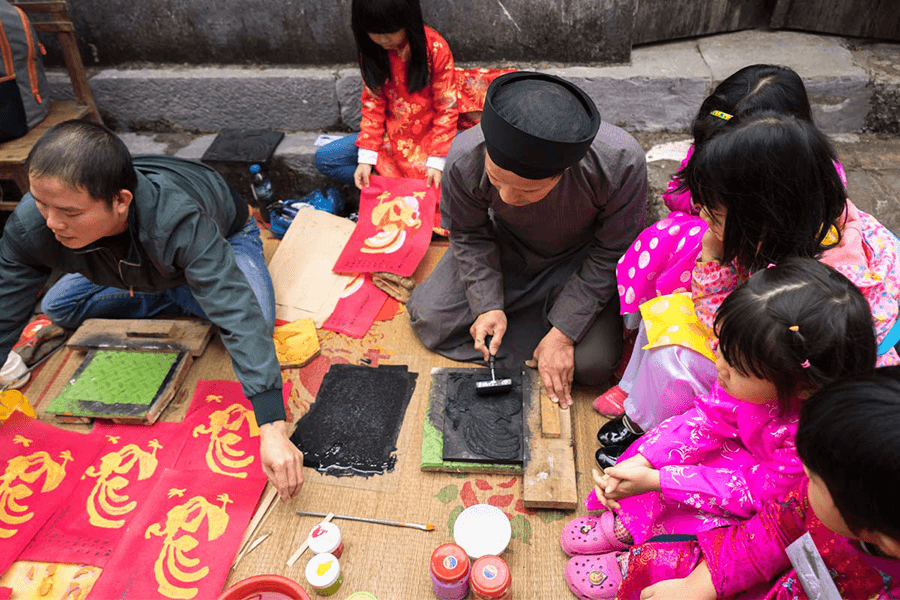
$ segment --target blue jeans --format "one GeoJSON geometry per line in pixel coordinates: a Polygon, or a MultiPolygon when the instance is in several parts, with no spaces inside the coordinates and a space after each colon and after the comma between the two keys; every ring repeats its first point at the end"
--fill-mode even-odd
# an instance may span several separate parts
{"type": "MultiPolygon", "coordinates": [[[[69,329],[75,329],[87,318],[145,318],[161,314],[192,315],[207,319],[206,315],[186,285],[159,292],[135,292],[133,297],[128,290],[96,285],[80,274],[66,274],[48,291],[42,302],[42,311],[52,322],[69,329]]],[[[270,330],[275,324],[275,304],[273,284],[265,261],[258,226],[252,217],[241,230],[227,238],[234,251],[238,267],[244,274],[255,294],[270,330]]]]}
{"type": "Polygon", "coordinates": [[[358,164],[358,149],[355,142],[360,134],[356,133],[331,142],[319,148],[314,156],[317,169],[323,174],[346,184],[354,184],[354,174],[358,164]]]}

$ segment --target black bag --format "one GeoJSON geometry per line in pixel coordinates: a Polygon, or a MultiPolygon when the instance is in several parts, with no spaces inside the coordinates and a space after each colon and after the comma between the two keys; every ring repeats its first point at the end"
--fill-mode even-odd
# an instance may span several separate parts
{"type": "Polygon", "coordinates": [[[41,56],[44,52],[33,27],[23,11],[6,0],[0,0],[0,49],[3,71],[0,77],[0,143],[23,136],[46,117],[49,107],[43,99],[47,85],[41,56]]]}

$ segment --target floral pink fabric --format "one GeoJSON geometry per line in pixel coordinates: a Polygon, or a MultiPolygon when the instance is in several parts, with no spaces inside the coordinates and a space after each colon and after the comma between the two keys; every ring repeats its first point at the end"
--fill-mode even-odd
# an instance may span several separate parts
{"type": "MultiPolygon", "coordinates": [[[[652,542],[636,546],[630,551],[627,574],[618,592],[618,600],[638,600],[643,589],[659,581],[687,576],[702,559],[706,561],[719,598],[763,599],[768,600],[804,600],[808,598],[785,553],[785,548],[808,531],[842,597],[879,600],[899,597],[900,580],[885,577],[871,565],[878,564],[860,549],[858,544],[829,530],[817,519],[808,502],[807,493],[808,480],[802,478],[782,499],[769,501],[755,517],[734,526],[714,529],[698,535],[698,541],[652,542]]],[[[885,563],[893,563],[893,572],[897,567],[897,561],[880,560],[885,563]]]]}
{"type": "MultiPolygon", "coordinates": [[[[825,251],[821,260],[847,277],[859,288],[869,303],[873,314],[878,341],[883,340],[897,320],[900,307],[900,259],[895,236],[875,218],[859,210],[848,200],[839,246],[825,251]]],[[[722,265],[716,262],[696,263],[692,277],[692,291],[696,313],[701,322],[711,330],[715,314],[725,297],[748,279],[750,273],[734,264],[722,265]]],[[[900,364],[900,356],[892,349],[878,357],[877,366],[900,364]]]]}
{"type": "Polygon", "coordinates": [[[624,458],[640,453],[660,472],[661,492],[650,492],[620,500],[620,509],[616,513],[637,544],[657,535],[677,533],[690,534],[735,523],[755,515],[769,500],[781,497],[803,476],[803,468],[796,453],[795,438],[798,415],[796,410],[782,411],[776,403],[754,404],[731,397],[716,381],[709,394],[696,397],[694,407],[682,414],[668,419],[650,431],[626,451],[624,458]]]}

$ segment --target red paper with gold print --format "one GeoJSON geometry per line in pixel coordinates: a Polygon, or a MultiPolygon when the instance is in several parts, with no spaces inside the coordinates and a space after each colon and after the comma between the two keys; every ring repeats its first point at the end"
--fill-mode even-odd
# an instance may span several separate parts
{"type": "Polygon", "coordinates": [[[359,219],[356,227],[333,268],[334,272],[355,274],[385,271],[402,276],[411,276],[427,250],[431,240],[431,232],[436,201],[434,188],[426,188],[424,180],[371,176],[369,187],[362,190],[360,200],[359,219]]]}
{"type": "MultiPolygon", "coordinates": [[[[259,447],[259,429],[257,425],[251,403],[243,394],[241,386],[238,382],[216,380],[198,382],[188,414],[183,422],[185,442],[176,465],[180,470],[204,470],[231,478],[238,482],[249,477],[264,477],[260,462],[259,447]]],[[[285,383],[282,395],[286,402],[290,392],[290,383],[285,383]]]]}
{"type": "Polygon", "coordinates": [[[368,332],[385,303],[388,297],[387,293],[377,287],[373,282],[370,274],[358,274],[346,287],[340,299],[333,312],[323,325],[323,329],[345,334],[353,338],[362,338],[368,332]]]}
{"type": "Polygon", "coordinates": [[[253,513],[266,482],[264,478],[253,477],[241,480],[204,471],[163,470],[141,510],[125,532],[116,551],[91,591],[89,599],[107,600],[122,599],[164,598],[188,600],[216,598],[221,592],[245,529],[253,513]]]}
{"type": "Polygon", "coordinates": [[[88,435],[68,431],[40,422],[16,410],[0,428],[0,549],[0,573],[4,572],[59,506],[68,501],[72,490],[79,482],[81,476],[102,449],[103,441],[88,435]]]}
{"type": "Polygon", "coordinates": [[[66,501],[44,525],[19,558],[32,561],[86,564],[102,567],[107,563],[128,525],[146,501],[159,473],[174,466],[185,440],[185,431],[182,423],[157,423],[150,427],[139,425],[122,425],[97,421],[90,436],[106,443],[66,501]]]}

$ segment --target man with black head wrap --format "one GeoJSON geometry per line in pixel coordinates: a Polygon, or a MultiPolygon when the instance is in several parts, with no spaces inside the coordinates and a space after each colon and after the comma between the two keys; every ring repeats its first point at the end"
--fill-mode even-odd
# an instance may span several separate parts
{"type": "Polygon", "coordinates": [[[595,105],[580,88],[562,79],[541,73],[519,72],[497,77],[487,92],[481,125],[457,136],[446,162],[442,184],[442,226],[449,230],[450,248],[427,281],[416,288],[408,304],[412,326],[426,347],[455,360],[476,360],[496,353],[499,365],[516,366],[526,359],[534,359],[550,396],[564,407],[570,405],[572,381],[599,387],[620,359],[622,332],[615,272],[616,262],[643,228],[647,191],[646,161],[641,147],[627,132],[602,122],[595,105]]]}

